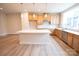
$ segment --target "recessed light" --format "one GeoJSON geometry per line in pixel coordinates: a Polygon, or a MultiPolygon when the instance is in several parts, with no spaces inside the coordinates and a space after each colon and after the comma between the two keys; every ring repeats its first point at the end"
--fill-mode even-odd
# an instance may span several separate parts
{"type": "Polygon", "coordinates": [[[3,10],[3,8],[0,8],[0,10],[3,10]]]}

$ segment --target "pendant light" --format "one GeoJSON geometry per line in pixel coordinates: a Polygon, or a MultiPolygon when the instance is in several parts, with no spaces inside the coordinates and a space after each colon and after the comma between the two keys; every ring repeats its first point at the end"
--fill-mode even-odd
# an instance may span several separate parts
{"type": "MultiPolygon", "coordinates": [[[[46,2],[45,7],[46,12],[47,12],[47,4],[46,2]]],[[[47,13],[45,13],[44,16],[46,18],[48,16],[47,13]]]]}
{"type": "MultiPolygon", "coordinates": [[[[37,17],[36,16],[34,12],[33,14],[33,18],[37,17]]],[[[33,3],[34,10],[35,12],[35,3],[33,3]]]]}
{"type": "Polygon", "coordinates": [[[46,18],[48,16],[46,12],[44,16],[46,18]]]}

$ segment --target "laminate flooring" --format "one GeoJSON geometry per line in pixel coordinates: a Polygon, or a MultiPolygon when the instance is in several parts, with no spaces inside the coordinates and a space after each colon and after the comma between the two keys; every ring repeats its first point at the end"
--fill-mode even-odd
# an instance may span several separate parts
{"type": "Polygon", "coordinates": [[[73,49],[69,47],[64,43],[56,37],[54,36],[46,37],[49,38],[50,38],[51,42],[48,44],[19,44],[19,40],[18,35],[8,35],[4,37],[0,37],[0,56],[75,56],[79,54],[73,49]]]}

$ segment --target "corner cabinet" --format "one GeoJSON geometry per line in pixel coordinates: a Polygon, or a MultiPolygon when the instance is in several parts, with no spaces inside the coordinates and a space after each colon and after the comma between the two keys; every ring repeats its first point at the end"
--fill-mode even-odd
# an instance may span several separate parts
{"type": "Polygon", "coordinates": [[[52,34],[52,35],[56,36],[61,39],[62,37],[62,31],[57,29],[55,29],[52,34]]]}

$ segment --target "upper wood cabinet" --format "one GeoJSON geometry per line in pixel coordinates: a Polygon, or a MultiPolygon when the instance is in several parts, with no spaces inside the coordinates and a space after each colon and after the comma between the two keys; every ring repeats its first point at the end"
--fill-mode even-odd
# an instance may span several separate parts
{"type": "Polygon", "coordinates": [[[46,20],[51,21],[51,16],[49,14],[46,18],[43,14],[43,20],[46,20]]]}
{"type": "Polygon", "coordinates": [[[28,14],[28,19],[31,20],[46,20],[51,21],[51,17],[48,13],[47,17],[44,16],[44,14],[38,15],[40,14],[36,14],[34,18],[33,15],[34,14],[28,14]]]}
{"type": "Polygon", "coordinates": [[[38,20],[37,23],[37,25],[42,25],[43,24],[43,20],[38,20]]]}
{"type": "Polygon", "coordinates": [[[28,17],[29,20],[38,20],[36,19],[38,18],[36,14],[34,18],[33,15],[29,14],[28,17]]]}
{"type": "Polygon", "coordinates": [[[43,20],[43,16],[42,15],[38,15],[37,18],[38,22],[40,20],[43,20]]]}
{"type": "Polygon", "coordinates": [[[32,15],[30,15],[28,16],[29,20],[33,19],[32,15]]]}

